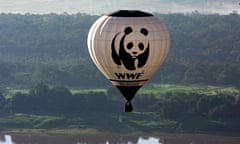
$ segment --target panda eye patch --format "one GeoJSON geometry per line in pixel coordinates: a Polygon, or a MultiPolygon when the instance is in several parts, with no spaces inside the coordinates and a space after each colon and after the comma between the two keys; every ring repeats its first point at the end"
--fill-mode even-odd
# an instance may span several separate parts
{"type": "Polygon", "coordinates": [[[133,43],[131,42],[130,42],[127,44],[127,48],[130,49],[133,47],[133,43]]]}
{"type": "Polygon", "coordinates": [[[143,43],[139,43],[138,47],[139,47],[140,50],[144,50],[144,44],[143,43]]]}

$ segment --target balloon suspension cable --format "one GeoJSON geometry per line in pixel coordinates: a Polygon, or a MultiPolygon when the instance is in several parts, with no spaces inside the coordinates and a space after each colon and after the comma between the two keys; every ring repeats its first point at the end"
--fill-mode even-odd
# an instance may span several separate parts
{"type": "Polygon", "coordinates": [[[132,112],[133,111],[133,107],[132,106],[131,101],[127,101],[125,104],[125,112],[132,112]]]}

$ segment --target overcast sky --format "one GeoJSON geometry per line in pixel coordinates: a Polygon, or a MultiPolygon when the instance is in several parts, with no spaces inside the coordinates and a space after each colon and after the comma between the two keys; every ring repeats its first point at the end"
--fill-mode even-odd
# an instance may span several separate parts
{"type": "Polygon", "coordinates": [[[9,13],[32,13],[36,14],[57,13],[61,13],[66,12],[70,14],[79,12],[84,13],[101,15],[102,14],[107,13],[121,9],[136,9],[151,12],[167,13],[182,12],[186,13],[191,12],[197,10],[202,13],[214,13],[227,14],[232,12],[236,12],[240,14],[240,0],[0,0],[0,12],[9,13]]]}

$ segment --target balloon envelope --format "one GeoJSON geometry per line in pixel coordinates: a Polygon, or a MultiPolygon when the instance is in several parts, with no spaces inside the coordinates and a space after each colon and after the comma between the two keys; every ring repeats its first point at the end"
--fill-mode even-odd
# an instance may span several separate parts
{"type": "Polygon", "coordinates": [[[151,14],[139,11],[126,11],[121,10],[110,14],[100,17],[92,26],[89,31],[88,38],[88,48],[91,58],[98,68],[105,76],[108,79],[120,90],[129,103],[130,102],[138,90],[157,70],[164,61],[167,55],[169,48],[170,42],[169,37],[169,33],[165,25],[157,18],[151,14]]]}

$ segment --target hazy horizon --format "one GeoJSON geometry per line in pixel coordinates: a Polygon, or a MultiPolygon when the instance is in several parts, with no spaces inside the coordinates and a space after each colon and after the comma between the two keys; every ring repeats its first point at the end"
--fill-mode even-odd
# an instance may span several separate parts
{"type": "Polygon", "coordinates": [[[194,0],[196,1],[190,0],[144,0],[140,1],[136,0],[123,0],[119,1],[115,0],[101,0],[103,1],[95,0],[77,0],[73,1],[65,0],[17,0],[19,1],[13,0],[0,0],[0,13],[31,13],[36,14],[59,13],[63,13],[65,12],[70,14],[79,13],[84,13],[98,15],[102,14],[107,13],[121,9],[136,9],[150,12],[167,13],[190,13],[194,11],[197,11],[201,13],[211,13],[228,14],[234,12],[240,14],[240,0],[194,0]]]}

